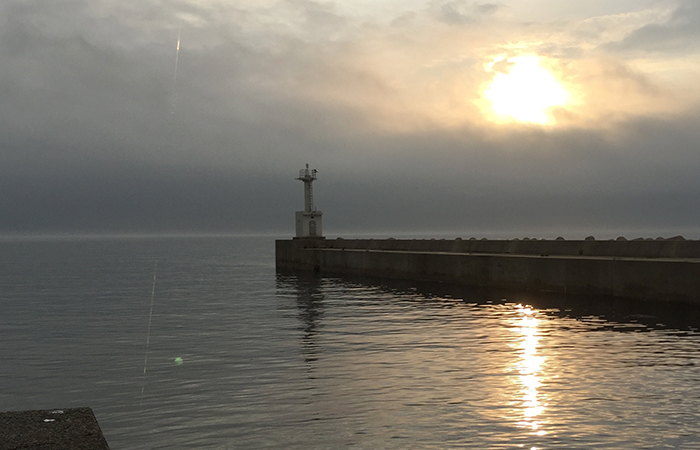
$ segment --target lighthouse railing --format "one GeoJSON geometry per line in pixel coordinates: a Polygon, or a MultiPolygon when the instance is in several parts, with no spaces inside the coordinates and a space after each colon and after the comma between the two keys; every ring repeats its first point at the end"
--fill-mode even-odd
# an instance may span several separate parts
{"type": "Polygon", "coordinates": [[[307,169],[301,169],[299,172],[299,176],[297,179],[304,181],[309,180],[316,180],[317,178],[316,171],[314,168],[313,170],[307,169]]]}

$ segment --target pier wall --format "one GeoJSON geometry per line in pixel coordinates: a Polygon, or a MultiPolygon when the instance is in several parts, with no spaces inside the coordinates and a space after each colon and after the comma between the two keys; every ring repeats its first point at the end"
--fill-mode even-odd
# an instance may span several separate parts
{"type": "Polygon", "coordinates": [[[475,286],[506,288],[533,291],[696,302],[700,304],[700,241],[671,240],[637,241],[489,240],[351,240],[298,239],[276,241],[276,263],[278,268],[314,271],[325,274],[350,274],[454,283],[475,286]]]}

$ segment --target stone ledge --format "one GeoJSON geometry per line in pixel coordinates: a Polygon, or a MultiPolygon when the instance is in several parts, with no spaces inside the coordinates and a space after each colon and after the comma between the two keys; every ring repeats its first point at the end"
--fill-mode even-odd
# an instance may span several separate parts
{"type": "Polygon", "coordinates": [[[0,450],[110,450],[92,410],[88,407],[77,408],[21,411],[13,411],[0,413],[0,450]]]}

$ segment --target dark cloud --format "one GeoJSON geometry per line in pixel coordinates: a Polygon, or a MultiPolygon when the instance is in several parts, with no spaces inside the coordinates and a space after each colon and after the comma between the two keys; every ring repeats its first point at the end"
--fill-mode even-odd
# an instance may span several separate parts
{"type": "Polygon", "coordinates": [[[663,52],[687,53],[700,47],[700,4],[696,0],[682,2],[680,6],[676,9],[667,21],[661,24],[649,24],[637,29],[622,40],[608,45],[607,49],[618,51],[663,52]]]}
{"type": "MultiPolygon", "coordinates": [[[[356,27],[330,4],[314,2],[281,2],[272,7],[208,7],[181,2],[164,9],[156,2],[102,4],[108,12],[89,2],[33,2],[9,2],[2,7],[0,66],[0,232],[103,231],[252,231],[293,229],[293,212],[302,206],[302,186],[293,176],[307,162],[320,170],[316,203],[326,214],[325,230],[418,228],[433,229],[516,226],[527,227],[628,224],[697,224],[697,213],[688,206],[700,193],[697,110],[671,117],[629,120],[610,129],[516,129],[495,131],[468,123],[448,127],[420,118],[406,106],[408,96],[433,82],[421,67],[414,85],[399,76],[390,78],[378,47],[422,40],[421,36],[383,38],[375,26],[356,27]],[[181,46],[175,83],[175,42],[180,32],[181,46]]],[[[496,6],[470,2],[440,2],[428,10],[450,26],[494,14],[496,6]]],[[[463,55],[450,65],[464,79],[469,78],[463,55]]],[[[616,78],[634,78],[635,73],[616,73],[616,78]]],[[[645,86],[643,76],[630,84],[645,86]]]]}
{"type": "Polygon", "coordinates": [[[469,0],[438,0],[431,3],[429,9],[434,16],[438,20],[451,25],[463,25],[481,21],[499,10],[502,6],[492,3],[479,3],[469,0]]]}
{"type": "MultiPolygon", "coordinates": [[[[266,170],[238,170],[231,166],[214,169],[203,163],[176,167],[159,164],[128,164],[100,166],[90,162],[60,174],[25,172],[3,179],[0,226],[7,231],[79,230],[84,231],[171,231],[290,230],[294,211],[302,206],[302,184],[292,178],[306,160],[321,170],[316,186],[317,205],[326,213],[327,231],[354,229],[465,229],[514,226],[530,228],[589,226],[691,226],[699,217],[693,205],[700,199],[700,188],[695,177],[700,165],[695,148],[698,136],[681,123],[669,123],[645,122],[630,123],[625,131],[631,145],[617,146],[612,136],[603,137],[591,132],[565,132],[542,136],[523,134],[510,138],[519,144],[475,142],[476,135],[446,137],[439,134],[416,134],[384,142],[367,136],[331,148],[331,154],[306,159],[298,149],[295,162],[266,170]],[[347,165],[337,153],[351,151],[359,160],[347,165]],[[366,145],[366,152],[358,156],[356,149],[366,145]]],[[[289,136],[288,148],[319,145],[310,139],[289,136]]]]}

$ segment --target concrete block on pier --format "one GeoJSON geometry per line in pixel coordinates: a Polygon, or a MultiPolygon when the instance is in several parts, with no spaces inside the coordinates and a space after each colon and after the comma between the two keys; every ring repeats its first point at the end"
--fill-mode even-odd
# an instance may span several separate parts
{"type": "Polygon", "coordinates": [[[0,413],[0,450],[110,450],[103,435],[93,411],[87,407],[77,408],[45,410],[15,411],[0,413]]]}

